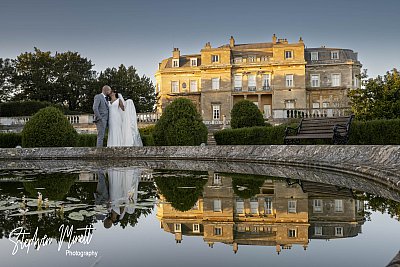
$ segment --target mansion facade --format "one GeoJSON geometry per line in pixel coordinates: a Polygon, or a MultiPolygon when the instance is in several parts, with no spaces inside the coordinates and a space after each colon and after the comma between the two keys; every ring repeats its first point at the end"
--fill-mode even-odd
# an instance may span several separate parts
{"type": "Polygon", "coordinates": [[[290,43],[285,39],[278,39],[274,34],[270,43],[236,44],[234,37],[230,38],[229,44],[213,48],[208,41],[199,54],[181,55],[179,48],[173,48],[172,57],[162,60],[156,73],[156,90],[160,97],[156,112],[162,113],[166,106],[177,97],[184,97],[190,99],[194,103],[206,123],[221,122],[223,118],[230,121],[230,112],[234,104],[241,100],[246,99],[251,101],[258,106],[266,119],[274,119],[287,118],[291,111],[301,111],[309,114],[322,113],[328,116],[335,116],[343,114],[350,106],[347,94],[349,90],[360,86],[360,78],[361,64],[358,60],[357,53],[349,49],[331,48],[322,47],[318,48],[306,48],[301,37],[296,43],[290,43]]]}

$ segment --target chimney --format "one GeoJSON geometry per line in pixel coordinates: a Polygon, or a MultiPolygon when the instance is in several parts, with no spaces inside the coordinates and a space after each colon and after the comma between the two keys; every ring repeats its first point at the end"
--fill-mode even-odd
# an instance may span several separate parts
{"type": "Polygon", "coordinates": [[[273,34],[272,39],[272,43],[275,44],[276,44],[277,38],[275,34],[273,34]]]}
{"type": "Polygon", "coordinates": [[[301,36],[299,39],[299,43],[303,43],[303,40],[301,36]]]}
{"type": "Polygon", "coordinates": [[[179,59],[180,57],[180,52],[179,48],[173,48],[173,58],[175,59],[179,59]]]}
{"type": "Polygon", "coordinates": [[[208,42],[206,43],[204,48],[207,49],[211,49],[211,45],[210,42],[208,42]]]}
{"type": "Polygon", "coordinates": [[[230,38],[230,46],[232,49],[235,45],[235,40],[232,35],[230,38]]]}

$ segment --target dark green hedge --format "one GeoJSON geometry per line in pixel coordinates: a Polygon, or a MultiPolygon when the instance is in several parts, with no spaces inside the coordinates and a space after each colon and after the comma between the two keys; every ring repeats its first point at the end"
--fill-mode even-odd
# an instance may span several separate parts
{"type": "Polygon", "coordinates": [[[392,119],[390,120],[382,120],[360,121],[354,121],[351,126],[350,131],[350,135],[349,144],[370,145],[400,145],[400,119],[392,119]]]}
{"type": "MultiPolygon", "coordinates": [[[[358,145],[400,145],[400,119],[394,119],[392,120],[354,121],[351,126],[349,144],[358,145]]],[[[256,127],[236,129],[227,129],[219,131],[214,134],[215,139],[218,145],[260,145],[283,144],[284,133],[287,125],[279,125],[281,126],[269,127],[256,127]]],[[[301,143],[305,144],[331,144],[331,141],[327,140],[310,140],[301,143]]],[[[291,125],[292,127],[297,125],[291,125]]]]}
{"type": "Polygon", "coordinates": [[[20,133],[0,133],[0,148],[13,148],[17,146],[22,146],[22,137],[20,133]]]}

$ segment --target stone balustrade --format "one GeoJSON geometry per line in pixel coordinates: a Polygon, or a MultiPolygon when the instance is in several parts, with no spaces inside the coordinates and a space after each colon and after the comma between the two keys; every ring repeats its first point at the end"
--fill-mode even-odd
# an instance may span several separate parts
{"type": "Polygon", "coordinates": [[[276,119],[301,118],[322,117],[335,117],[346,116],[351,114],[351,112],[350,108],[314,108],[310,109],[274,109],[272,110],[273,118],[276,119]]]}

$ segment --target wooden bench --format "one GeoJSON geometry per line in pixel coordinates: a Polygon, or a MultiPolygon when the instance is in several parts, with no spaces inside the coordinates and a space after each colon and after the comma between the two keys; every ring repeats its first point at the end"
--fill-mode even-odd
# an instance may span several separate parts
{"type": "Polygon", "coordinates": [[[297,128],[287,127],[285,131],[284,144],[299,144],[300,140],[307,140],[328,139],[332,140],[333,144],[347,144],[349,136],[350,125],[353,119],[354,115],[343,117],[335,117],[329,118],[325,117],[315,118],[303,118],[300,122],[297,128]]]}

